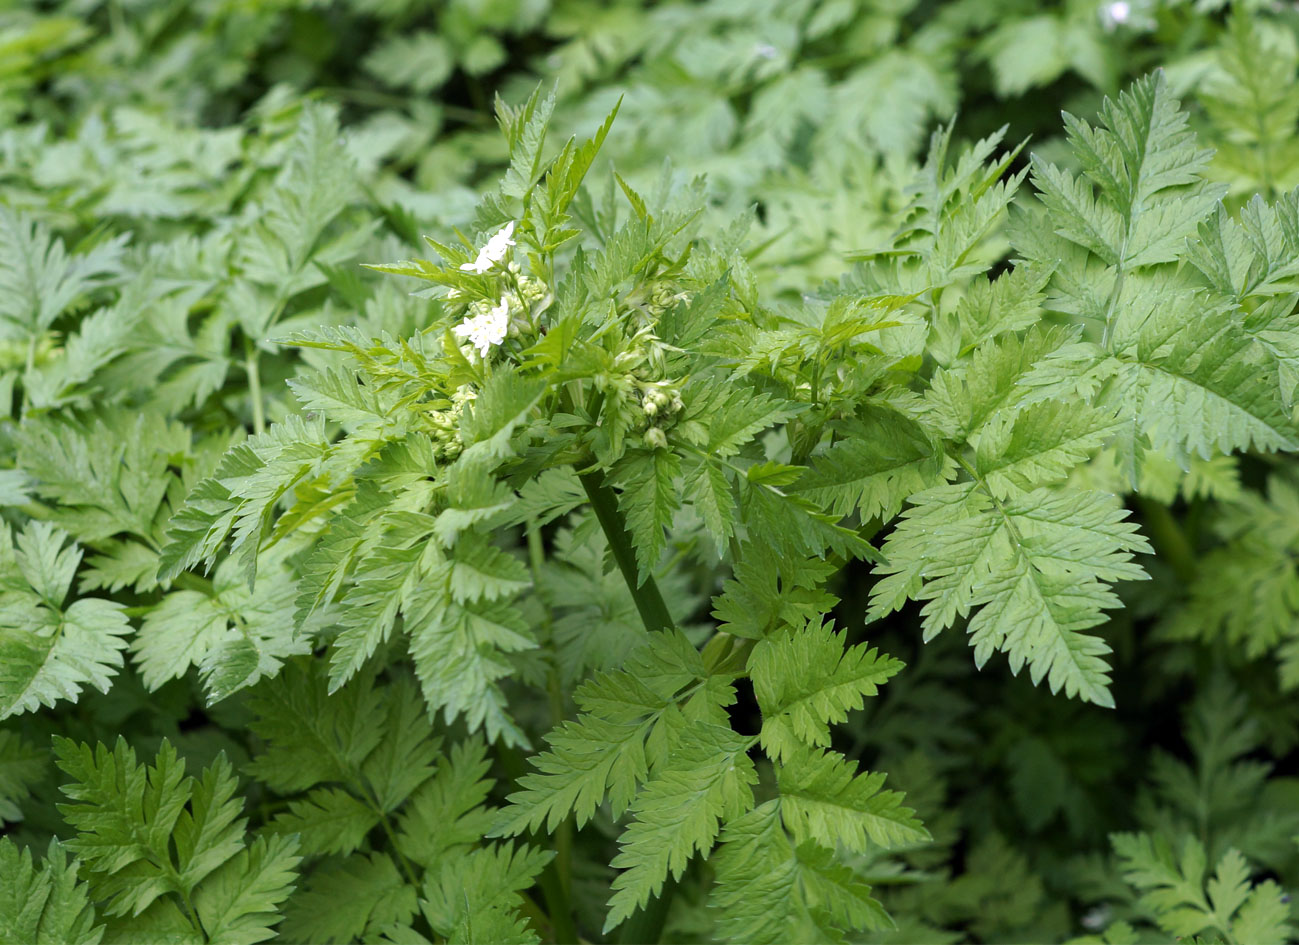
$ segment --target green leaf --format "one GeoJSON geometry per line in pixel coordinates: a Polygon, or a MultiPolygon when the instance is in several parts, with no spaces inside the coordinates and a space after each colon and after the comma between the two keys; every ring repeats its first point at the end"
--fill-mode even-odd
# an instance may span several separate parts
{"type": "Polygon", "coordinates": [[[797,844],[811,841],[829,849],[842,845],[853,852],[864,853],[872,849],[887,849],[926,842],[931,838],[911,808],[902,807],[903,793],[881,790],[886,776],[882,773],[857,774],[857,765],[838,753],[804,749],[779,768],[778,779],[782,819],[797,844]]]}
{"type": "Polygon", "coordinates": [[[828,550],[843,557],[873,561],[880,560],[880,553],[853,529],[838,524],[840,516],[824,511],[819,504],[802,495],[765,482],[756,484],[747,478],[741,481],[741,510],[751,541],[769,543],[790,556],[820,556],[828,550]]]}
{"type": "Polygon", "coordinates": [[[996,649],[1008,653],[1013,673],[1028,663],[1034,684],[1045,678],[1053,690],[1106,706],[1114,704],[1108,689],[1108,667],[1102,657],[1110,649],[1100,638],[1081,632],[1104,622],[1103,611],[1120,603],[1105,582],[1142,579],[1146,573],[1131,560],[1134,554],[1151,550],[1113,497],[1097,492],[1034,490],[1003,502],[981,491],[974,482],[936,487],[912,497],[913,504],[884,545],[888,563],[876,567],[884,577],[871,589],[871,620],[900,607],[907,597],[927,602],[921,611],[927,640],[973,611],[967,629],[980,667],[996,649]]]}
{"type": "Polygon", "coordinates": [[[1182,939],[1212,931],[1233,940],[1275,945],[1290,940],[1289,910],[1280,888],[1271,880],[1250,886],[1250,869],[1238,851],[1229,848],[1218,862],[1215,874],[1205,882],[1206,856],[1202,844],[1192,836],[1182,837],[1176,850],[1164,835],[1138,834],[1114,834],[1110,839],[1121,862],[1124,878],[1140,891],[1142,904],[1153,911],[1161,928],[1182,939]]]}
{"type": "Polygon", "coordinates": [[[623,814],[652,766],[665,761],[671,722],[679,711],[684,717],[719,722],[726,716],[717,710],[735,699],[727,677],[709,675],[697,650],[680,631],[650,634],[649,642],[631,655],[622,669],[598,674],[578,688],[573,698],[582,711],[576,721],[565,721],[547,735],[548,749],[532,759],[535,770],[518,779],[517,786],[492,835],[512,835],[543,825],[552,832],[571,810],[579,827],[588,821],[607,794],[615,816],[623,814]],[[678,710],[678,696],[689,687],[688,694],[678,710]]]}
{"type": "Polygon", "coordinates": [[[711,849],[722,822],[737,818],[753,806],[752,785],[757,782],[757,774],[747,752],[753,741],[724,726],[697,724],[684,734],[676,750],[670,755],[664,768],[644,786],[631,807],[634,818],[620,839],[620,851],[611,864],[624,870],[613,880],[614,889],[604,927],[606,933],[659,893],[669,873],[679,878],[694,853],[711,849]]]}
{"type": "Polygon", "coordinates": [[[1244,8],[1233,12],[1213,54],[1214,66],[1197,89],[1197,100],[1203,105],[1211,123],[1210,140],[1217,150],[1210,170],[1216,178],[1229,180],[1234,191],[1289,192],[1299,181],[1299,145],[1292,133],[1299,116],[1299,96],[1295,90],[1296,50],[1278,33],[1268,28],[1265,21],[1244,8]]]}
{"type": "Polygon", "coordinates": [[[114,673],[125,663],[121,651],[127,646],[122,637],[130,631],[121,603],[85,596],[64,607],[64,601],[81,557],[81,550],[74,545],[64,548],[68,535],[46,522],[29,522],[15,543],[6,525],[0,529],[0,719],[54,704],[59,698],[76,701],[84,684],[107,692],[114,673]]]}
{"type": "Polygon", "coordinates": [[[757,643],[747,663],[762,716],[761,744],[774,761],[785,762],[805,746],[829,747],[830,725],[844,722],[849,712],[863,707],[863,697],[877,695],[878,687],[903,668],[904,664],[862,644],[844,650],[844,635],[834,633],[832,624],[809,623],[806,627],[771,635],[757,643]]]}
{"type": "Polygon", "coordinates": [[[725,469],[710,458],[689,457],[685,463],[683,488],[696,512],[704,522],[716,544],[719,555],[723,554],[735,530],[736,499],[725,469]]]}
{"type": "Polygon", "coordinates": [[[47,330],[62,312],[99,287],[110,284],[121,271],[121,257],[127,241],[126,234],[105,242],[87,253],[68,253],[62,241],[55,239],[46,226],[7,205],[0,208],[0,337],[33,341],[47,330]]]}
{"type": "Polygon", "coordinates": [[[237,783],[222,753],[197,781],[184,775],[184,764],[164,738],[152,768],[137,764],[134,751],[120,737],[111,753],[103,744],[94,749],[56,736],[54,744],[59,766],[74,779],[62,789],[70,800],[58,809],[80,833],[68,846],[84,858],[93,895],[108,915],[146,915],[146,923],[169,922],[178,902],[193,902],[202,930],[213,940],[249,945],[272,937],[278,903],[287,897],[295,877],[297,839],[287,837],[259,838],[246,846],[241,799],[235,799],[237,783]]]}
{"type": "Polygon", "coordinates": [[[439,871],[430,871],[424,882],[422,909],[434,931],[450,943],[468,943],[484,945],[501,942],[535,943],[540,940],[520,915],[520,893],[532,886],[537,875],[554,856],[553,851],[504,843],[488,848],[475,850],[454,862],[445,862],[439,871]]]}
{"type": "Polygon", "coordinates": [[[809,461],[809,468],[790,489],[842,518],[856,510],[864,521],[879,516],[886,519],[896,515],[908,496],[942,482],[948,475],[950,461],[932,433],[916,421],[887,408],[868,405],[853,419],[838,427],[838,441],[809,461]]]}
{"type": "Polygon", "coordinates": [[[734,578],[723,582],[723,593],[713,599],[713,616],[719,620],[721,630],[739,637],[760,640],[775,632],[785,623],[798,629],[808,622],[816,622],[839,601],[821,586],[836,572],[833,566],[817,557],[786,556],[768,545],[744,543],[740,547],[740,554],[734,564],[734,578]]]}
{"type": "Polygon", "coordinates": [[[280,919],[277,906],[289,896],[297,877],[296,868],[301,858],[296,855],[297,841],[291,837],[258,837],[248,846],[240,851],[194,893],[194,905],[209,941],[239,945],[253,945],[275,936],[273,927],[280,919]]]}
{"type": "Polygon", "coordinates": [[[667,541],[666,530],[671,526],[675,512],[680,508],[680,495],[677,480],[681,472],[681,463],[677,455],[663,448],[650,451],[630,453],[615,470],[614,483],[621,486],[617,501],[635,546],[640,584],[654,574],[667,541]]]}
{"type": "Polygon", "coordinates": [[[198,483],[168,525],[169,544],[162,550],[159,580],[172,580],[184,570],[203,564],[209,570],[233,530],[235,537],[229,552],[240,561],[250,585],[256,576],[258,553],[269,532],[276,503],[301,481],[316,476],[331,448],[321,420],[309,423],[292,415],[262,434],[250,438],[227,453],[213,476],[198,483]]]}
{"type": "Polygon", "coordinates": [[[165,500],[174,480],[168,466],[190,451],[191,432],[154,411],[101,411],[83,424],[67,418],[43,417],[29,420],[20,427],[17,439],[19,464],[35,481],[38,495],[58,503],[52,520],[83,542],[97,541],[125,532],[151,543],[162,536],[156,519],[169,510],[165,500]]]}
{"type": "Polygon", "coordinates": [[[79,881],[77,862],[69,863],[63,846],[56,840],[51,841],[43,862],[37,868],[29,849],[20,849],[7,837],[0,837],[0,941],[38,945],[97,945],[103,938],[103,928],[95,925],[96,918],[85,882],[79,881]]]}
{"type": "Polygon", "coordinates": [[[234,559],[226,559],[217,569],[210,592],[184,590],[172,592],[146,614],[131,648],[146,686],[152,690],[185,673],[192,666],[199,667],[210,704],[278,672],[286,658],[308,652],[309,643],[296,632],[293,609],[298,590],[284,568],[265,569],[261,581],[250,590],[234,559]]]}
{"type": "MultiPolygon", "coordinates": [[[[313,257],[329,263],[336,260],[325,243],[326,228],[350,204],[357,190],[356,172],[340,141],[336,110],[330,105],[306,101],[301,109],[295,134],[281,162],[280,174],[258,203],[258,212],[237,243],[237,261],[241,278],[231,293],[241,309],[239,316],[247,334],[258,341],[266,337],[282,306],[282,301],[324,279],[317,269],[307,267],[313,257]],[[270,295],[269,304],[253,286],[265,287],[270,295]]],[[[369,227],[356,227],[344,238],[354,241],[365,236],[369,227]]]]}
{"type": "Polygon", "coordinates": [[[544,385],[539,381],[509,370],[497,370],[486,380],[478,397],[468,406],[462,415],[460,432],[465,448],[459,463],[465,464],[498,461],[512,454],[511,440],[521,424],[525,422],[545,391],[544,385]]]}
{"type": "Polygon", "coordinates": [[[0,823],[23,820],[21,805],[30,795],[32,787],[44,779],[49,767],[48,751],[41,750],[12,731],[0,729],[0,823]]]}
{"type": "Polygon", "coordinates": [[[1093,456],[1120,427],[1120,418],[1081,404],[1056,401],[1034,404],[1015,414],[1005,412],[996,414],[979,430],[974,469],[998,499],[1065,479],[1071,470],[1093,456]]]}
{"type": "Polygon", "coordinates": [[[416,913],[418,891],[407,882],[390,856],[379,851],[368,854],[330,859],[312,872],[304,887],[289,900],[281,936],[288,941],[335,943],[347,943],[374,936],[391,924],[408,922],[416,913]]]}
{"type": "Polygon", "coordinates": [[[398,822],[395,844],[401,854],[429,870],[443,863],[455,863],[489,831],[497,812],[484,806],[494,782],[486,776],[490,767],[485,744],[479,739],[457,742],[448,754],[439,759],[436,773],[412,795],[398,822]]]}
{"type": "Polygon", "coordinates": [[[733,456],[763,431],[786,421],[797,413],[797,405],[784,402],[748,387],[719,384],[715,382],[686,388],[682,395],[688,406],[679,421],[689,438],[711,456],[725,458],[733,456]]]}
{"type": "Polygon", "coordinates": [[[367,681],[330,693],[322,670],[313,663],[310,672],[291,662],[276,680],[264,682],[248,695],[247,704],[256,717],[248,727],[266,743],[266,749],[247,767],[248,772],[280,793],[293,793],[327,782],[345,783],[356,778],[362,763],[385,738],[383,693],[367,681]]]}
{"type": "Polygon", "coordinates": [[[846,930],[876,930],[893,928],[893,922],[865,884],[850,869],[836,862],[831,851],[809,843],[796,847],[781,823],[781,799],[772,799],[723,827],[720,846],[715,856],[716,883],[710,892],[710,906],[715,910],[721,939],[774,945],[787,942],[838,941],[846,930]]]}
{"type": "Polygon", "coordinates": [[[305,797],[289,802],[288,811],[276,817],[273,824],[275,832],[298,835],[302,851],[305,855],[349,854],[362,846],[369,831],[379,824],[382,815],[348,792],[338,788],[325,787],[312,789],[305,797]]]}
{"type": "MultiPolygon", "coordinates": [[[[519,611],[506,601],[487,599],[457,602],[450,590],[431,581],[415,590],[405,609],[410,652],[430,713],[442,710],[448,721],[462,715],[471,732],[483,727],[491,740],[502,737],[510,744],[527,744],[526,737],[510,715],[507,700],[497,681],[513,672],[505,654],[531,649],[536,646],[519,611]]],[[[520,569],[517,574],[525,574],[518,562],[508,559],[520,569]]]]}
{"type": "MultiPolygon", "coordinates": [[[[1248,333],[1242,330],[1229,310],[1183,292],[1147,294],[1117,316],[1109,352],[1091,342],[1066,345],[1046,355],[1020,382],[1036,398],[1091,399],[1095,406],[1118,415],[1132,427],[1127,437],[1143,436],[1167,456],[1184,462],[1193,454],[1206,458],[1240,449],[1294,449],[1299,442],[1299,431],[1282,405],[1277,377],[1248,333]]],[[[1139,455],[1139,444],[1127,448],[1128,455],[1139,455]]]]}

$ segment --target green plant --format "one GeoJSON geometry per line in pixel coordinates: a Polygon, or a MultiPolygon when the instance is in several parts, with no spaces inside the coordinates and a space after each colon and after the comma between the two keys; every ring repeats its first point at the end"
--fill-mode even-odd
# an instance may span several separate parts
{"type": "Polygon", "coordinates": [[[1287,890],[1299,882],[1299,783],[1288,774],[1296,727],[1292,510],[1299,199],[1291,192],[1290,22],[1239,9],[1225,25],[1186,4],[1135,5],[1109,28],[1093,7],[964,3],[763,5],[514,5],[468,8],[249,6],[246,35],[188,31],[188,10],[144,41],[134,18],[103,37],[39,11],[0,20],[67,73],[55,86],[1,75],[0,100],[23,120],[0,138],[0,451],[0,867],[2,941],[1137,941],[1164,934],[1208,941],[1285,941],[1294,935],[1287,890]],[[357,71],[331,51],[294,80],[340,75],[342,107],[266,88],[237,128],[197,127],[179,99],[228,115],[254,87],[214,82],[200,92],[104,77],[179,43],[210,63],[295,41],[281,27],[332,18],[374,46],[357,71]],[[566,84],[497,108],[504,148],[466,111],[444,129],[410,96],[475,75],[518,89],[532,67],[499,74],[467,46],[474,35],[533,49],[566,84]],[[1124,56],[1172,63],[1103,101],[1061,73],[1063,42],[1086,81],[1110,90],[1124,56]],[[1003,140],[1046,127],[1042,104],[1065,88],[1078,110],[1032,154],[1003,140]],[[365,72],[388,86],[382,109],[359,121],[365,72]],[[987,134],[1008,95],[1021,95],[1014,128],[987,134]],[[912,163],[924,127],[968,103],[912,163]],[[700,140],[664,138],[664,102],[677,129],[713,129],[700,140]],[[983,61],[992,86],[954,77],[983,61]]]}

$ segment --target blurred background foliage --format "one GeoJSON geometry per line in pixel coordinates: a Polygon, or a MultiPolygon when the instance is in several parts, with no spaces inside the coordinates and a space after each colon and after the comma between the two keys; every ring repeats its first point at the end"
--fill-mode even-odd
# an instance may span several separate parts
{"type": "MultiPolygon", "coordinates": [[[[955,120],[960,138],[978,139],[1006,123],[1009,137],[1051,152],[1062,108],[1085,117],[1126,81],[1157,66],[1170,70],[1177,92],[1196,93],[1241,192],[1290,186],[1238,152],[1253,130],[1242,125],[1240,81],[1270,95],[1283,94],[1294,65],[1294,4],[1241,4],[1241,13],[1264,33],[1241,40],[1225,29],[1223,3],[1000,0],[716,0],[660,3],[594,0],[112,0],[0,6],[0,143],[5,201],[52,216],[62,229],[89,229],[107,218],[166,233],[164,224],[229,213],[278,159],[275,144],[292,126],[292,112],[304,96],[335,105],[369,198],[380,207],[398,207],[425,228],[463,224],[477,190],[501,168],[505,149],[490,114],[494,95],[517,101],[541,81],[559,93],[554,129],[561,136],[598,125],[619,96],[625,101],[606,150],[628,181],[645,185],[669,166],[679,179],[705,174],[710,197],[732,211],[757,204],[760,226],[753,236],[763,277],[787,290],[841,273],[843,252],[879,244],[891,229],[915,160],[937,123],[955,120]],[[1258,44],[1267,49],[1267,71],[1247,57],[1258,44]]],[[[1271,112],[1269,134],[1286,142],[1294,117],[1287,104],[1271,112]]]]}
{"type": "MultiPolygon", "coordinates": [[[[346,323],[402,337],[428,321],[435,301],[410,296],[355,264],[418,253],[423,232],[442,238],[470,224],[475,201],[502,169],[506,150],[490,114],[495,95],[518,102],[539,83],[556,89],[555,140],[596,127],[619,98],[624,102],[602,157],[643,192],[700,187],[715,209],[701,225],[719,231],[744,212],[754,215],[745,252],[757,287],[771,298],[795,297],[847,272],[851,253],[883,246],[897,226],[931,131],[948,122],[961,142],[1008,127],[1007,138],[1062,163],[1060,109],[1091,119],[1103,96],[1153,68],[1163,68],[1208,146],[1233,210],[1258,191],[1271,199],[1299,185],[1299,4],[1275,2],[1036,0],[445,0],[0,0],[0,405],[0,449],[30,471],[79,441],[145,438],[162,445],[176,488],[159,502],[156,526],[239,432],[296,411],[284,382],[333,356],[276,345],[297,326],[346,323]],[[250,384],[265,392],[266,418],[252,412],[250,384]]],[[[890,860],[858,865],[902,926],[892,941],[1055,942],[1103,928],[1110,942],[1156,914],[1122,879],[1107,836],[1117,830],[1196,839],[1213,865],[1231,847],[1288,889],[1299,888],[1299,702],[1299,473],[1286,461],[1249,457],[1144,473],[1165,485],[1177,519],[1155,505],[1136,507],[1161,556],[1105,632],[1115,648],[1115,711],[1053,697],[999,666],[976,672],[958,634],[922,646],[908,622],[862,629],[867,575],[850,569],[840,577],[840,624],[907,662],[909,668],[837,733],[837,747],[883,771],[915,802],[937,842],[890,860]]],[[[248,759],[247,712],[236,699],[204,711],[186,679],[149,695],[129,671],[108,694],[0,724],[0,817],[18,838],[39,843],[55,828],[55,774],[42,749],[51,733],[106,740],[121,730],[150,750],[166,735],[198,766],[225,749],[237,763],[248,759]]],[[[0,503],[59,521],[88,549],[89,583],[143,602],[154,592],[151,524],[100,534],[79,525],[46,490],[37,499],[10,469],[0,471],[0,503]]],[[[667,939],[708,941],[710,918],[684,894],[675,898],[667,939]]],[[[564,565],[605,577],[578,542],[564,565]]],[[[574,625],[603,618],[570,601],[574,625]]],[[[995,233],[983,251],[1004,257],[1008,245],[995,233]]]]}

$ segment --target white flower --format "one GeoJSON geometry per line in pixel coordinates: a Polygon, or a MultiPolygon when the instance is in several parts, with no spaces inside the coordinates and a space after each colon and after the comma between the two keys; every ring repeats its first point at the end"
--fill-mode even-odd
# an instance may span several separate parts
{"type": "Polygon", "coordinates": [[[1125,0],[1115,0],[1103,6],[1100,13],[1103,24],[1107,30],[1112,30],[1117,26],[1126,23],[1130,20],[1132,12],[1130,3],[1125,0]]]}
{"type": "Polygon", "coordinates": [[[490,348],[503,342],[508,332],[510,317],[510,306],[508,300],[502,300],[493,308],[474,317],[465,319],[461,324],[454,327],[453,331],[457,336],[468,339],[478,350],[480,356],[485,358],[490,348]]]}
{"type": "Polygon", "coordinates": [[[464,271],[472,271],[480,274],[485,272],[504,259],[509,249],[515,245],[512,235],[514,230],[515,223],[511,221],[493,235],[479,252],[474,261],[462,264],[459,268],[464,271]]]}

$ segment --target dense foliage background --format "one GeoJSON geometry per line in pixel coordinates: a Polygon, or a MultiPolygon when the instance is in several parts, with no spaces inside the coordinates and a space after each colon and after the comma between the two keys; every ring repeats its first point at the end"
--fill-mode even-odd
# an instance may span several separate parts
{"type": "MultiPolygon", "coordinates": [[[[949,126],[951,155],[1004,127],[1012,176],[1035,158],[1077,170],[1059,110],[1095,124],[1102,101],[1157,68],[1212,157],[1202,172],[1235,214],[1256,194],[1283,205],[1299,181],[1299,8],[1289,3],[1065,0],[707,0],[693,3],[584,0],[0,0],[0,825],[0,940],[127,941],[491,941],[501,927],[546,941],[601,941],[619,829],[606,806],[579,832],[569,823],[494,861],[478,845],[548,730],[573,714],[572,690],[594,672],[616,667],[645,630],[590,516],[504,517],[494,548],[517,560],[524,612],[554,645],[511,654],[499,673],[508,722],[445,703],[432,720],[395,639],[341,690],[326,683],[323,655],[337,612],[302,609],[307,559],[264,549],[250,589],[247,532],[180,560],[175,513],[245,436],[306,429],[327,413],[330,438],[367,421],[338,418],[322,377],[364,359],[365,339],[408,339],[445,317],[447,301],[360,266],[427,253],[422,234],[455,245],[455,230],[490,235],[474,208],[494,189],[511,156],[492,109],[554,88],[548,156],[572,134],[592,135],[618,105],[589,187],[614,199],[615,177],[659,206],[684,189],[705,205],[691,238],[744,260],[743,293],[792,306],[896,239],[937,128],[949,126]],[[174,832],[143,836],[130,811],[170,807],[174,832]],[[303,732],[314,719],[343,754],[323,766],[303,732]],[[472,917],[517,910],[520,924],[474,928],[472,917]],[[337,325],[334,347],[283,342],[337,325]],[[167,793],[179,757],[197,781],[167,793]],[[472,899],[508,873],[500,902],[472,899]],[[223,850],[208,866],[184,860],[195,848],[223,850]],[[147,910],[162,891],[175,900],[167,917],[147,910]],[[89,887],[74,887],[66,863],[75,855],[89,887]],[[572,903],[572,921],[553,915],[556,900],[572,903]]],[[[846,856],[897,926],[850,933],[853,942],[1168,941],[1172,933],[1240,943],[1293,934],[1287,890],[1299,889],[1299,468],[1285,451],[1180,456],[1147,455],[1136,491],[1104,450],[1071,476],[1122,495],[1155,554],[1141,559],[1152,580],[1115,585],[1123,604],[1097,632],[1112,646],[1112,709],[1065,696],[993,659],[977,669],[960,629],[922,643],[916,605],[869,623],[872,567],[850,560],[830,581],[837,627],[907,665],[833,731],[833,747],[901,790],[932,838],[846,856]]],[[[677,623],[699,640],[729,569],[688,521],[672,532],[658,577],[677,623]]],[[[746,940],[706,905],[713,867],[697,858],[638,932],[665,942],[746,940]]],[[[263,498],[280,537],[333,501],[325,480],[263,498]]],[[[1014,254],[1000,216],[974,253],[996,271],[1014,254]]],[[[1267,306],[1294,311],[1298,268],[1270,272],[1267,306]]],[[[1279,330],[1270,339],[1293,394],[1299,345],[1279,330]]],[[[758,704],[743,689],[729,714],[741,731],[759,728],[758,704]]],[[[573,211],[583,230],[599,230],[605,204],[592,200],[573,211]]]]}

